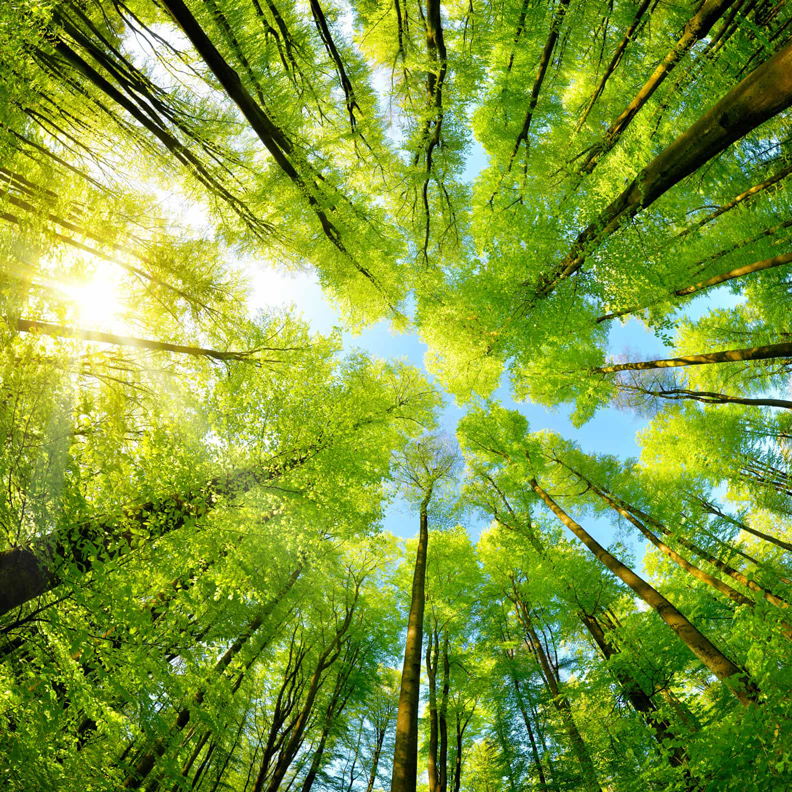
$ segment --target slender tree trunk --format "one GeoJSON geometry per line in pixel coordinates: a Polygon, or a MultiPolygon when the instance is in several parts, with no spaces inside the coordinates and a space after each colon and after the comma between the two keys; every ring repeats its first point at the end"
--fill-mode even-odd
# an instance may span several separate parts
{"type": "Polygon", "coordinates": [[[428,538],[428,506],[431,495],[431,488],[425,495],[420,507],[420,532],[413,578],[410,609],[397,717],[391,792],[415,792],[417,779],[418,723],[424,611],[425,603],[425,584],[428,538]]]}
{"type": "MultiPolygon", "coordinates": [[[[168,737],[157,738],[149,749],[145,750],[122,785],[122,789],[139,789],[153,769],[158,758],[164,755],[172,743],[174,736],[185,729],[191,717],[191,707],[185,707],[179,713],[168,737]]],[[[277,595],[264,606],[248,624],[245,630],[227,650],[216,664],[211,675],[215,677],[222,675],[234,659],[246,645],[293,586],[304,568],[301,563],[295,569],[277,595]]],[[[200,689],[193,695],[193,706],[201,706],[205,696],[205,689],[200,689]]]]}
{"type": "Polygon", "coordinates": [[[540,278],[535,287],[536,297],[543,297],[552,292],[559,283],[568,278],[581,268],[589,251],[621,227],[625,222],[650,205],[672,187],[755,128],[792,105],[792,41],[751,73],[648,164],[616,199],[600,213],[599,217],[580,233],[568,253],[551,271],[540,278]]]}
{"type": "Polygon", "coordinates": [[[721,351],[681,357],[611,365],[593,368],[588,371],[593,374],[607,374],[630,370],[649,370],[665,368],[735,362],[745,362],[755,360],[778,359],[787,359],[792,358],[792,343],[781,343],[756,347],[721,351]]]}
{"type": "Polygon", "coordinates": [[[306,775],[301,788],[301,792],[310,792],[315,781],[322,764],[326,745],[329,734],[330,726],[329,720],[325,719],[317,748],[314,752],[310,767],[306,775]]]}
{"type": "Polygon", "coordinates": [[[436,621],[432,631],[428,638],[426,656],[426,664],[429,693],[429,738],[427,764],[429,792],[439,792],[438,763],[437,759],[438,747],[438,734],[439,730],[436,681],[439,659],[439,642],[436,621]]]}
{"type": "MultiPolygon", "coordinates": [[[[674,537],[680,544],[747,588],[763,596],[767,601],[776,606],[785,609],[790,607],[790,603],[782,598],[775,595],[730,565],[722,561],[715,556],[699,547],[689,540],[683,537],[674,535],[666,526],[642,511],[618,499],[614,500],[619,500],[619,504],[613,503],[613,507],[634,524],[639,525],[638,521],[627,510],[638,515],[654,526],[663,533],[674,537]]],[[[609,498],[607,493],[603,493],[603,497],[611,503],[615,498],[609,498]]],[[[753,600],[748,602],[753,606],[753,600]]]]}
{"type": "Polygon", "coordinates": [[[587,747],[577,726],[568,698],[561,692],[558,679],[555,672],[550,663],[543,646],[536,632],[527,609],[522,601],[517,599],[518,613],[529,637],[532,649],[539,662],[546,685],[552,697],[553,703],[561,718],[582,773],[586,788],[596,792],[601,792],[601,787],[598,781],[595,767],[587,747]]]}
{"type": "MultiPolygon", "coordinates": [[[[615,673],[617,681],[633,707],[644,719],[662,750],[667,752],[670,764],[675,767],[686,766],[688,759],[685,748],[677,743],[674,731],[670,723],[660,715],[654,702],[624,668],[619,668],[615,673]]],[[[597,645],[606,662],[619,653],[607,636],[596,618],[581,611],[581,621],[597,645]]]]}
{"type": "Polygon", "coordinates": [[[377,738],[374,753],[372,759],[372,764],[367,785],[366,792],[373,792],[376,781],[379,762],[384,741],[386,733],[386,729],[377,729],[377,738]]]}
{"type": "Polygon", "coordinates": [[[604,153],[613,148],[636,115],[640,111],[682,58],[689,52],[696,43],[707,35],[713,26],[734,0],[706,0],[684,27],[683,34],[674,47],[657,67],[648,80],[626,108],[608,129],[601,144],[590,153],[579,169],[584,173],[591,173],[604,153]]]}
{"type": "Polygon", "coordinates": [[[562,510],[539,485],[533,478],[529,485],[565,526],[571,530],[601,563],[633,590],[644,602],[655,610],[683,642],[718,679],[727,683],[727,687],[745,707],[757,702],[759,691],[746,673],[730,660],[664,597],[629,568],[620,562],[562,510]]]}
{"type": "MultiPolygon", "coordinates": [[[[624,502],[618,501],[606,491],[601,489],[588,479],[578,472],[574,471],[577,476],[583,481],[603,500],[615,511],[637,528],[641,534],[663,553],[689,574],[724,595],[728,597],[738,605],[754,606],[755,602],[732,587],[715,577],[693,565],[662,541],[628,510],[628,506],[624,502]]],[[[663,533],[669,533],[665,529],[663,533]]]]}
{"type": "Polygon", "coordinates": [[[607,81],[619,64],[629,43],[635,34],[647,10],[651,4],[653,0],[642,0],[631,23],[627,29],[624,36],[619,44],[600,81],[584,111],[576,127],[576,132],[580,131],[594,105],[603,92],[607,81]]]}
{"type": "Polygon", "coordinates": [[[512,673],[512,680],[518,704],[529,739],[531,747],[532,756],[539,780],[541,792],[547,792],[548,788],[547,782],[530,721],[528,714],[525,708],[517,677],[512,673]]]}
{"type": "Polygon", "coordinates": [[[271,154],[277,165],[302,193],[319,221],[325,237],[354,267],[362,276],[368,279],[385,300],[389,307],[393,307],[388,297],[377,280],[367,269],[349,255],[338,229],[325,208],[325,201],[318,199],[310,179],[305,179],[299,172],[292,161],[295,152],[291,141],[247,91],[236,71],[228,64],[204,31],[183,0],[162,0],[162,4],[185,34],[214,75],[228,96],[237,106],[257,136],[271,154]]]}
{"type": "MultiPolygon", "coordinates": [[[[751,264],[733,269],[692,285],[670,292],[669,296],[685,297],[708,288],[719,285],[733,279],[750,275],[754,273],[787,265],[792,263],[792,252],[758,261],[751,264]]],[[[640,311],[645,309],[657,303],[653,303],[639,307],[635,306],[601,316],[595,322],[599,323],[640,311]]]]}
{"type": "Polygon", "coordinates": [[[463,763],[462,759],[463,755],[463,737],[464,727],[461,726],[459,715],[457,713],[456,724],[456,749],[454,773],[454,788],[453,792],[460,792],[463,763]]]}
{"type": "Polygon", "coordinates": [[[725,213],[752,200],[757,196],[780,182],[792,173],[792,164],[783,168],[768,178],[744,191],[731,200],[681,232],[677,235],[676,239],[682,238],[710,223],[725,213]]]}
{"type": "Polygon", "coordinates": [[[706,511],[725,520],[738,528],[767,542],[782,548],[788,552],[792,552],[792,543],[790,543],[752,528],[745,523],[735,519],[720,510],[712,504],[702,499],[698,499],[706,511]]]}
{"type": "MultiPolygon", "coordinates": [[[[322,652],[310,681],[303,706],[293,726],[288,742],[281,752],[273,772],[267,784],[267,792],[277,792],[290,766],[301,747],[304,733],[313,710],[316,696],[324,680],[324,674],[339,657],[343,648],[343,640],[350,626],[358,602],[361,580],[355,586],[354,598],[346,610],[345,615],[329,647],[322,652]]],[[[254,787],[254,792],[261,792],[265,779],[261,772],[254,787]]]]}
{"type": "Polygon", "coordinates": [[[71,338],[120,346],[183,354],[198,357],[205,357],[221,361],[244,361],[257,362],[253,352],[241,352],[221,351],[210,349],[142,339],[86,329],[65,327],[42,321],[22,319],[7,319],[3,320],[11,327],[21,332],[50,335],[65,338],[71,338]]]}
{"type": "Polygon", "coordinates": [[[785,409],[792,409],[792,401],[782,400],[783,399],[736,397],[716,392],[698,391],[689,389],[677,388],[662,390],[655,390],[638,386],[619,383],[617,387],[624,392],[640,393],[646,396],[671,400],[690,400],[712,405],[740,404],[745,406],[760,407],[775,407],[785,409]]]}
{"type": "Polygon", "coordinates": [[[442,655],[443,667],[442,687],[440,704],[438,713],[440,742],[438,768],[439,792],[448,792],[448,734],[447,709],[450,685],[449,640],[447,631],[444,636],[442,655]]]}
{"type": "Polygon", "coordinates": [[[569,6],[570,0],[558,0],[558,5],[552,19],[550,31],[543,50],[537,75],[531,93],[528,107],[525,118],[512,150],[507,167],[507,172],[511,170],[515,158],[522,143],[528,144],[528,136],[533,116],[541,90],[558,38],[560,29],[569,6]]]}

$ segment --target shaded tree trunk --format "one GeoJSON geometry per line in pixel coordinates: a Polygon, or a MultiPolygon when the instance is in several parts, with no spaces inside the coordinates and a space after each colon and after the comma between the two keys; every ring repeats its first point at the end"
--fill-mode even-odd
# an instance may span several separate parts
{"type": "MultiPolygon", "coordinates": [[[[692,285],[670,292],[669,296],[685,297],[708,288],[717,286],[730,280],[792,263],[792,252],[759,261],[733,269],[692,285]]],[[[645,309],[657,303],[650,304],[638,307],[632,307],[606,314],[597,318],[595,322],[599,323],[640,311],[645,309]]]]}
{"type": "Polygon", "coordinates": [[[512,673],[512,680],[518,704],[529,739],[531,747],[532,758],[539,778],[541,792],[547,792],[548,786],[538,749],[529,717],[523,701],[517,677],[512,673]]]}
{"type": "Polygon", "coordinates": [[[587,746],[580,733],[568,699],[561,691],[557,675],[550,662],[543,646],[537,634],[525,603],[516,595],[517,614],[526,631],[530,647],[540,666],[546,686],[551,695],[553,703],[562,720],[581,771],[587,789],[597,792],[601,791],[595,767],[587,746]]]}
{"type": "Polygon", "coordinates": [[[740,529],[765,541],[775,545],[789,552],[792,552],[792,544],[783,540],[752,528],[745,523],[734,518],[726,514],[712,504],[700,498],[699,502],[706,511],[727,521],[740,529]]]}
{"type": "Polygon", "coordinates": [[[582,267],[590,250],[616,231],[628,220],[647,207],[672,187],[755,128],[792,105],[792,41],[751,73],[648,164],[622,193],[579,235],[568,253],[551,271],[540,278],[535,287],[536,297],[543,297],[553,291],[560,282],[570,277],[582,267]]]}
{"type": "MultiPolygon", "coordinates": [[[[138,789],[150,774],[159,758],[164,755],[172,743],[174,736],[183,730],[191,720],[191,707],[185,707],[179,712],[168,737],[159,737],[140,757],[122,785],[122,789],[138,789]]],[[[215,677],[223,674],[234,659],[246,645],[293,586],[304,568],[301,563],[295,569],[277,595],[265,605],[249,623],[243,632],[226,651],[216,664],[212,672],[215,677]]],[[[200,688],[193,696],[192,707],[201,706],[206,692],[200,688]]],[[[255,658],[245,667],[247,671],[255,658]]]]}
{"type": "Polygon", "coordinates": [[[427,764],[429,792],[439,792],[438,761],[438,753],[439,731],[436,681],[439,659],[439,641],[436,621],[432,631],[428,638],[426,656],[426,667],[428,680],[429,698],[429,738],[427,764]]]}
{"type": "Polygon", "coordinates": [[[22,319],[5,319],[6,323],[18,331],[36,334],[40,333],[63,338],[71,338],[120,346],[182,354],[198,357],[205,357],[221,361],[242,361],[257,362],[253,351],[245,352],[220,351],[206,348],[155,341],[91,330],[65,327],[42,321],[22,319]]]}
{"type": "Polygon", "coordinates": [[[594,105],[605,89],[607,81],[619,64],[627,47],[635,34],[643,19],[644,15],[651,4],[653,0],[642,0],[637,10],[634,18],[627,29],[604,73],[585,109],[576,127],[576,132],[580,131],[594,105]]]}
{"type": "Polygon", "coordinates": [[[428,506],[431,495],[431,488],[425,495],[420,507],[420,532],[412,585],[411,600],[396,726],[396,736],[391,787],[391,792],[415,792],[417,778],[418,718],[425,595],[425,584],[428,538],[428,506]]]}
{"type": "Polygon", "coordinates": [[[693,47],[698,41],[707,36],[713,26],[734,0],[708,0],[699,7],[694,15],[686,24],[682,35],[674,47],[657,67],[648,80],[626,108],[608,129],[601,144],[593,149],[580,167],[581,172],[586,173],[592,172],[604,153],[613,148],[636,115],[641,110],[679,62],[693,47]]]}
{"type": "Polygon", "coordinates": [[[633,590],[645,603],[655,610],[662,619],[679,637],[683,642],[718,679],[726,683],[728,688],[746,708],[758,700],[758,690],[745,672],[729,659],[662,595],[604,548],[587,532],[561,509],[539,485],[534,478],[529,484],[534,491],[566,527],[570,529],[601,563],[633,590]]]}
{"type": "Polygon", "coordinates": [[[528,148],[528,137],[533,116],[547,71],[552,59],[553,54],[559,35],[560,29],[569,6],[570,0],[558,0],[558,5],[553,16],[549,33],[540,60],[538,72],[531,93],[529,103],[525,118],[512,150],[507,166],[507,172],[511,170],[515,158],[523,142],[528,148]]]}
{"type": "Polygon", "coordinates": [[[448,792],[448,733],[447,710],[450,685],[449,640],[447,631],[444,636],[442,655],[443,669],[441,698],[438,712],[440,745],[439,749],[438,770],[439,792],[448,792]]]}
{"type": "Polygon", "coordinates": [[[787,359],[792,358],[792,343],[781,343],[756,347],[729,350],[674,358],[610,365],[589,369],[592,374],[608,374],[622,371],[647,370],[675,367],[735,362],[745,362],[755,360],[778,359],[787,359]]]}

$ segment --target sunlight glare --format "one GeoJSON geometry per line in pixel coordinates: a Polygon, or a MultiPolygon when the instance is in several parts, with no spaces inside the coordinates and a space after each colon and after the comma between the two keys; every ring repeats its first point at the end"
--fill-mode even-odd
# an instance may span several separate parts
{"type": "Polygon", "coordinates": [[[103,329],[111,329],[107,326],[115,321],[121,315],[122,307],[119,300],[117,279],[107,270],[99,269],[87,281],[62,287],[69,301],[74,307],[77,313],[77,317],[81,324],[97,327],[101,325],[103,329]]]}

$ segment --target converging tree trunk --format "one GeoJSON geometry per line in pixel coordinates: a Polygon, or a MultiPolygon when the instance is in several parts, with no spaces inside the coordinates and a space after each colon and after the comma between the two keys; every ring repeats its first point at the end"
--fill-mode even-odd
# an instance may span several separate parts
{"type": "Polygon", "coordinates": [[[560,282],[570,277],[582,267],[590,250],[616,231],[629,219],[650,205],[672,187],[752,130],[792,105],[792,41],[751,73],[648,164],[619,196],[591,223],[580,233],[567,255],[535,284],[534,292],[537,297],[543,297],[552,292],[560,282]]]}
{"type": "Polygon", "coordinates": [[[531,479],[529,483],[533,490],[567,528],[571,530],[601,563],[633,590],[644,602],[656,611],[663,620],[679,637],[683,642],[716,677],[727,684],[728,688],[745,707],[757,702],[758,690],[745,672],[729,659],[662,595],[629,568],[620,562],[575,521],[570,518],[535,480],[531,479]]]}
{"type": "Polygon", "coordinates": [[[591,173],[601,157],[615,145],[636,115],[641,110],[679,62],[693,47],[696,43],[706,36],[714,25],[734,0],[707,0],[698,7],[695,14],[686,24],[682,36],[664,58],[638,93],[608,129],[601,143],[594,147],[580,167],[582,173],[591,173]]]}
{"type": "Polygon", "coordinates": [[[396,733],[391,788],[391,792],[416,792],[418,756],[418,713],[422,656],[422,646],[425,599],[425,584],[428,540],[428,507],[432,492],[430,487],[420,504],[420,531],[415,563],[400,693],[396,724],[396,733]]]}
{"type": "Polygon", "coordinates": [[[781,343],[769,345],[722,351],[674,358],[608,365],[590,369],[591,374],[608,374],[623,371],[635,371],[698,365],[704,365],[735,362],[745,362],[755,360],[780,359],[786,360],[792,358],[792,343],[781,343]]]}
{"type": "MultiPolygon", "coordinates": [[[[668,296],[685,297],[732,280],[766,270],[786,265],[792,263],[792,252],[758,261],[751,264],[733,269],[692,285],[670,292],[668,296]]],[[[610,313],[597,318],[595,322],[599,323],[630,314],[636,313],[656,304],[660,300],[641,306],[635,306],[610,313]]]]}

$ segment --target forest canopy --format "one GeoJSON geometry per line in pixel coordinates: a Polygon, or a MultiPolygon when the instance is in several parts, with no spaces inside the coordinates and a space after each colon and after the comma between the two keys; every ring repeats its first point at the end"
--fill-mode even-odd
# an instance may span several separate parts
{"type": "Polygon", "coordinates": [[[4,0],[0,12],[0,789],[12,792],[298,792],[781,792],[792,788],[792,192],[792,3],[775,0],[4,0]],[[311,313],[254,296],[260,273],[317,284],[338,325],[322,332],[311,313]],[[385,329],[393,354],[375,355],[355,343],[370,328],[385,329]],[[404,358],[404,338],[426,346],[421,366],[404,358]],[[564,432],[534,416],[564,415],[564,432]]]}

